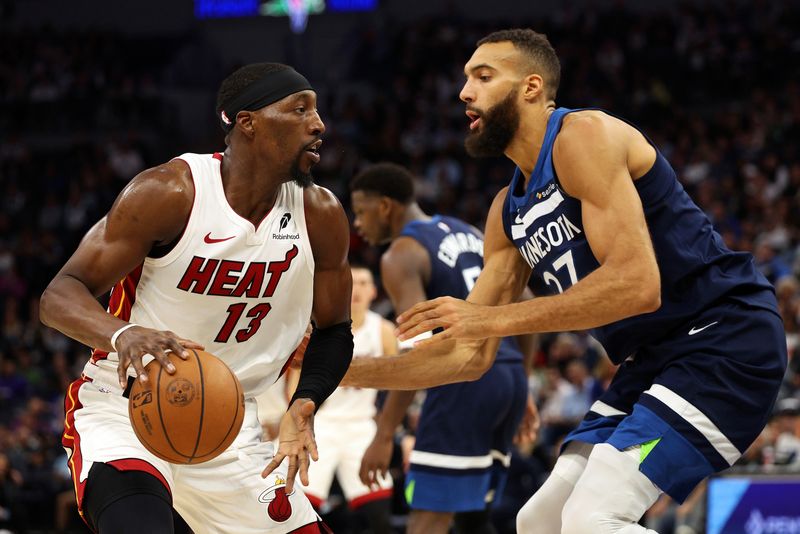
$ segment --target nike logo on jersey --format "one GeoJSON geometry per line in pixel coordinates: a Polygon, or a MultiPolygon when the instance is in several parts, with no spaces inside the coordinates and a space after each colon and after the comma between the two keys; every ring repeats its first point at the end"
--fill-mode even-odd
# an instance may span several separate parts
{"type": "Polygon", "coordinates": [[[687,335],[691,336],[696,334],[718,323],[718,321],[715,321],[703,327],[699,328],[692,327],[687,335]]]}
{"type": "Polygon", "coordinates": [[[232,236],[224,238],[213,238],[211,237],[211,233],[209,232],[204,238],[204,242],[208,244],[212,244],[226,241],[232,239],[237,236],[232,236]]]}

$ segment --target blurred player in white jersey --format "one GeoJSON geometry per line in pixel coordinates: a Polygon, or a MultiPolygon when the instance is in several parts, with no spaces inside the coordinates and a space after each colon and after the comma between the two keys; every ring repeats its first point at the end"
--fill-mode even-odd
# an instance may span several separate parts
{"type": "MultiPolygon", "coordinates": [[[[315,430],[316,440],[321,453],[318,461],[309,466],[309,485],[303,489],[315,508],[320,509],[328,497],[335,474],[351,510],[357,510],[367,517],[371,533],[382,534],[391,532],[389,520],[392,491],[392,478],[387,474],[372,490],[359,479],[359,469],[364,452],[374,438],[377,428],[375,423],[377,390],[348,387],[340,387],[328,398],[315,417],[315,430]]],[[[397,354],[397,342],[393,332],[394,324],[368,309],[378,294],[371,271],[364,266],[352,266],[351,270],[353,279],[351,306],[352,325],[354,338],[354,357],[374,357],[397,354]]],[[[296,375],[294,368],[291,374],[296,375]]]]}

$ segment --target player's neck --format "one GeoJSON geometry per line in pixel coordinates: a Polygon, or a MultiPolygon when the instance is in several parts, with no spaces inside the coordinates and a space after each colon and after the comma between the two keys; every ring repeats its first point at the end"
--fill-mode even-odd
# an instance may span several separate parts
{"type": "Polygon", "coordinates": [[[549,102],[547,105],[530,110],[520,117],[520,123],[516,134],[506,149],[505,155],[515,163],[523,173],[526,185],[530,178],[539,156],[543,143],[547,127],[548,120],[555,107],[554,102],[549,102]]]}
{"type": "Polygon", "coordinates": [[[258,161],[241,149],[232,158],[232,150],[229,146],[224,153],[221,168],[222,185],[228,203],[233,210],[243,218],[257,225],[271,209],[274,205],[281,185],[285,181],[285,177],[280,177],[271,173],[271,166],[258,165],[258,161]]]}
{"type": "Polygon", "coordinates": [[[366,319],[366,309],[362,312],[357,311],[351,309],[351,313],[352,327],[353,330],[358,329],[362,327],[366,319]]]}
{"type": "Polygon", "coordinates": [[[413,202],[399,213],[394,219],[392,225],[392,234],[393,238],[399,236],[406,224],[413,221],[427,221],[431,219],[419,206],[416,202],[413,202]]]}

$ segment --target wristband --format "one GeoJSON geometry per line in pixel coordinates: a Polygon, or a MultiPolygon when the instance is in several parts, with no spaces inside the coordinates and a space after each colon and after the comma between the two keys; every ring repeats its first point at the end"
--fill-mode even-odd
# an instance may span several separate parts
{"type": "Polygon", "coordinates": [[[119,329],[111,336],[110,343],[115,352],[117,352],[116,343],[117,340],[120,335],[127,330],[133,327],[140,326],[137,324],[133,323],[129,323],[119,329]]]}

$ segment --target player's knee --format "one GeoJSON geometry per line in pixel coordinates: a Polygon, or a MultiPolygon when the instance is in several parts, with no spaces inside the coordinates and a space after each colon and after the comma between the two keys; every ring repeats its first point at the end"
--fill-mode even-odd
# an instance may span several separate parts
{"type": "Polygon", "coordinates": [[[562,511],[561,524],[561,534],[599,534],[606,531],[600,529],[602,522],[598,516],[597,511],[580,507],[570,499],[565,505],[562,511]]]}
{"type": "Polygon", "coordinates": [[[547,517],[553,514],[559,514],[561,510],[555,510],[550,506],[546,506],[546,501],[539,492],[532,496],[518,512],[516,518],[516,531],[520,534],[546,534],[542,529],[553,523],[550,521],[545,521],[547,517]]]}

